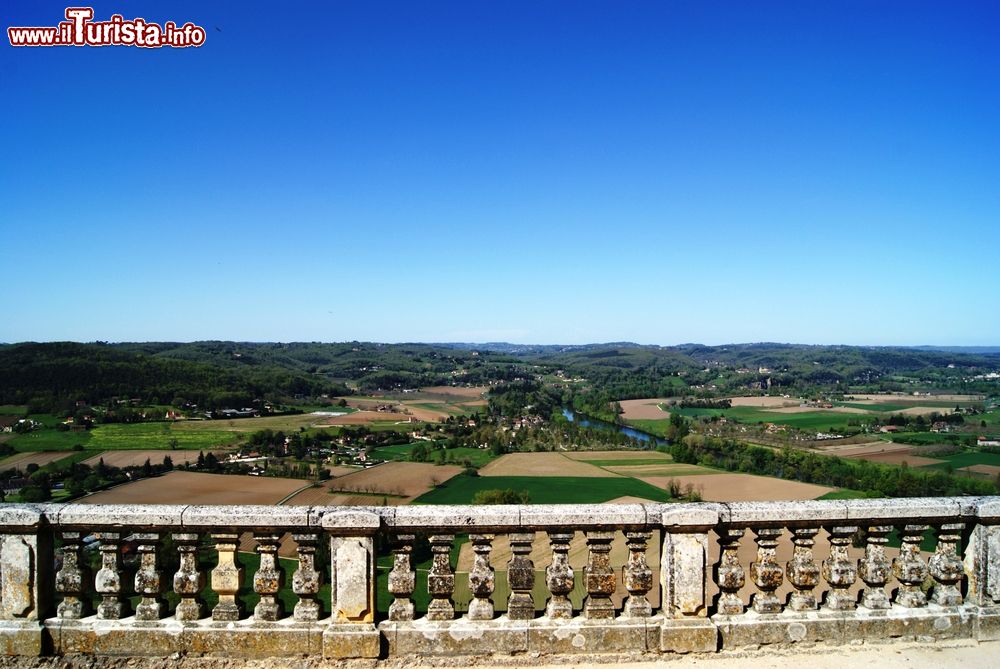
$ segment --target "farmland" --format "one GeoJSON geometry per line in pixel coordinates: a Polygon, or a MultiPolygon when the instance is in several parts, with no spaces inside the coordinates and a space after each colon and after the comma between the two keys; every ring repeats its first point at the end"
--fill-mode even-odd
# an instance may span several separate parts
{"type": "Polygon", "coordinates": [[[654,501],[667,502],[671,497],[664,491],[640,480],[624,477],[605,478],[583,477],[555,477],[509,476],[475,477],[462,475],[453,478],[431,491],[417,498],[414,502],[425,504],[470,504],[478,491],[497,489],[526,490],[530,496],[531,504],[581,503],[601,503],[621,497],[629,496],[654,501]]]}
{"type": "Polygon", "coordinates": [[[72,454],[72,451],[45,451],[43,452],[30,452],[17,454],[0,460],[0,471],[4,471],[14,469],[25,471],[28,466],[34,464],[34,465],[43,466],[59,460],[72,454]]]}
{"type": "Polygon", "coordinates": [[[140,480],[81,498],[80,503],[135,504],[177,503],[196,504],[275,504],[309,484],[301,480],[266,477],[238,476],[175,471],[162,476],[140,480]]]}

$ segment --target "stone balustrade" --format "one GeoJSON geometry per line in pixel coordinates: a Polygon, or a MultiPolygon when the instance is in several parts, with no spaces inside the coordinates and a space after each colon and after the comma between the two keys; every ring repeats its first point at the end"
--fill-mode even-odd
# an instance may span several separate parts
{"type": "Polygon", "coordinates": [[[704,504],[354,507],[105,505],[0,505],[0,640],[6,654],[168,655],[176,652],[241,657],[312,655],[338,658],[449,654],[714,652],[719,649],[809,641],[835,644],[891,639],[1000,638],[1000,497],[704,504]],[[455,555],[462,550],[462,571],[457,571],[455,555]]]}

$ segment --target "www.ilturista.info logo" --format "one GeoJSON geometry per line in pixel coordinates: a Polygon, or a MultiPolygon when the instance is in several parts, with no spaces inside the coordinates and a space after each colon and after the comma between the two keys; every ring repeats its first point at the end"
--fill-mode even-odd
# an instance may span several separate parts
{"type": "Polygon", "coordinates": [[[172,47],[178,48],[203,46],[207,32],[201,27],[188,22],[181,26],[170,20],[161,25],[147,22],[142,18],[126,20],[119,14],[112,15],[108,21],[93,21],[94,11],[89,7],[70,7],[65,10],[66,21],[61,21],[56,27],[9,27],[7,31],[10,43],[14,47],[91,46],[134,46],[146,48],[172,47]]]}

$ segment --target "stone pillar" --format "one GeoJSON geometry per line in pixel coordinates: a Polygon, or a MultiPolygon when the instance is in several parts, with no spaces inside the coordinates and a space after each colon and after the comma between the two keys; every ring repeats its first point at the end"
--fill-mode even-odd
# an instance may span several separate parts
{"type": "Polygon", "coordinates": [[[204,584],[204,578],[198,567],[198,553],[199,535],[195,533],[176,533],[171,536],[177,546],[179,557],[179,567],[173,578],[173,590],[181,598],[175,610],[175,619],[184,622],[191,622],[199,620],[202,614],[202,608],[197,597],[204,584]]]}
{"type": "Polygon", "coordinates": [[[55,590],[64,597],[57,609],[57,615],[60,619],[69,620],[75,620],[84,617],[88,608],[84,594],[85,585],[89,580],[89,576],[81,560],[82,541],[83,533],[76,531],[61,532],[63,545],[61,550],[62,560],[62,567],[57,573],[55,579],[55,590]]]}
{"type": "Polygon", "coordinates": [[[38,656],[46,651],[46,633],[41,622],[52,614],[53,605],[52,594],[54,556],[52,550],[52,534],[45,525],[45,515],[38,507],[27,505],[0,504],[0,654],[38,656]]]}
{"type": "MultiPolygon", "coordinates": [[[[374,541],[372,536],[338,536],[330,536],[331,571],[331,597],[333,621],[339,623],[372,623],[374,619],[375,601],[374,585],[375,579],[374,541]]],[[[328,518],[324,517],[324,526],[329,530],[343,531],[343,527],[328,524],[328,518]]],[[[377,517],[365,514],[364,522],[378,523],[377,517]]],[[[361,528],[348,527],[352,530],[361,528]]]]}
{"type": "Polygon", "coordinates": [[[939,525],[937,533],[937,544],[935,554],[929,559],[929,571],[935,582],[931,596],[931,601],[942,606],[957,606],[963,604],[963,599],[959,585],[964,575],[964,566],[957,553],[962,531],[965,527],[964,523],[950,523],[939,525]]]}
{"type": "Polygon", "coordinates": [[[920,544],[928,525],[922,524],[908,524],[903,526],[901,533],[902,544],[900,550],[899,556],[892,561],[893,573],[900,583],[894,603],[904,607],[913,608],[926,606],[926,597],[921,587],[928,574],[928,568],[920,553],[920,544]]]}
{"type": "Polygon", "coordinates": [[[853,537],[858,530],[857,526],[835,525],[827,528],[830,536],[831,552],[830,557],[823,561],[822,568],[823,577],[832,588],[826,597],[825,607],[831,610],[843,611],[852,610],[856,607],[856,597],[851,595],[850,590],[857,578],[857,570],[854,562],[849,559],[849,549],[853,537]]]}
{"type": "Polygon", "coordinates": [[[213,620],[223,622],[238,621],[241,616],[241,608],[238,598],[238,593],[242,582],[243,570],[237,563],[236,554],[239,541],[239,534],[234,532],[215,532],[210,535],[214,541],[218,558],[218,563],[211,573],[211,587],[218,597],[218,602],[212,610],[211,615],[213,620]]]}
{"type": "Polygon", "coordinates": [[[754,610],[759,613],[779,613],[782,608],[781,602],[774,593],[783,581],[783,570],[775,559],[776,547],[783,530],[779,528],[762,528],[753,530],[758,548],[757,553],[757,560],[750,565],[750,577],[760,591],[752,595],[752,605],[754,610]]]}
{"type": "Polygon", "coordinates": [[[123,586],[120,547],[121,534],[117,532],[98,533],[101,568],[95,575],[95,591],[103,598],[98,607],[97,618],[104,620],[117,620],[122,618],[124,608],[121,599],[123,592],[123,586]]]}
{"type": "Polygon", "coordinates": [[[610,550],[615,533],[611,531],[592,530],[586,532],[588,551],[588,561],[584,577],[587,593],[583,608],[583,616],[589,619],[612,619],[615,615],[615,609],[611,597],[617,586],[616,575],[610,564],[610,550]]]}
{"type": "Polygon", "coordinates": [[[622,616],[632,618],[645,618],[652,616],[652,608],[647,598],[647,593],[653,588],[652,571],[647,563],[646,556],[647,544],[652,535],[651,531],[626,531],[625,535],[629,552],[628,561],[624,571],[624,584],[629,595],[624,604],[622,616]]]}
{"type": "Polygon", "coordinates": [[[548,532],[552,554],[552,561],[546,569],[546,585],[551,594],[545,610],[545,615],[550,618],[557,619],[567,619],[572,618],[573,610],[569,595],[573,589],[575,575],[568,558],[569,547],[575,533],[571,531],[556,530],[548,532]]]}
{"type": "MultiPolygon", "coordinates": [[[[814,559],[813,549],[819,528],[807,528],[792,528],[792,539],[794,547],[792,559],[786,563],[786,574],[795,591],[789,596],[788,607],[795,611],[802,611],[815,610],[818,604],[813,590],[818,583],[820,570],[814,559]]],[[[823,562],[825,574],[827,566],[827,561],[823,562]]]]}
{"type": "Polygon", "coordinates": [[[740,542],[745,532],[743,528],[726,528],[719,531],[721,552],[720,561],[716,569],[715,578],[721,592],[717,604],[718,614],[727,615],[738,615],[744,613],[744,604],[738,593],[744,587],[746,580],[746,570],[740,565],[738,554],[740,542]]]}
{"type": "Polygon", "coordinates": [[[867,527],[865,552],[863,558],[858,561],[858,571],[862,581],[867,585],[863,591],[861,603],[865,608],[877,610],[890,608],[890,600],[885,590],[891,571],[891,564],[885,554],[885,546],[887,542],[887,535],[893,530],[891,525],[876,525],[867,527]]]}
{"type": "Polygon", "coordinates": [[[388,576],[388,590],[395,598],[389,608],[388,619],[392,621],[409,621],[414,619],[414,605],[411,598],[415,588],[415,572],[411,563],[411,556],[415,534],[396,534],[393,539],[392,551],[394,558],[393,567],[388,576]]]}
{"type": "Polygon", "coordinates": [[[468,615],[469,620],[491,620],[494,616],[494,607],[490,598],[495,588],[495,571],[490,564],[490,556],[494,534],[470,534],[470,540],[473,546],[474,562],[468,577],[470,591],[474,598],[469,602],[468,615]]]}
{"type": "Polygon", "coordinates": [[[135,534],[138,541],[139,566],[134,579],[135,591],[142,598],[135,611],[135,620],[140,621],[157,621],[163,617],[165,606],[160,597],[162,590],[162,574],[159,570],[157,550],[160,534],[155,532],[135,534]]]}
{"type": "Polygon", "coordinates": [[[433,556],[431,568],[428,574],[428,592],[431,597],[427,613],[427,620],[450,620],[454,618],[454,607],[451,599],[455,585],[455,578],[450,562],[450,555],[454,539],[454,534],[436,534],[429,537],[433,556]]]}
{"type": "Polygon", "coordinates": [[[294,620],[306,622],[317,621],[320,616],[320,605],[316,598],[320,589],[321,575],[316,569],[315,556],[320,536],[314,532],[306,533],[293,533],[292,537],[297,543],[297,551],[299,564],[292,577],[292,591],[300,597],[294,608],[293,613],[294,620]]]}
{"type": "Polygon", "coordinates": [[[273,532],[254,532],[254,538],[257,543],[256,549],[260,559],[260,564],[253,578],[254,591],[260,595],[260,600],[254,610],[254,617],[256,621],[272,622],[280,619],[282,612],[280,602],[277,598],[277,594],[281,588],[283,577],[277,561],[277,551],[280,543],[281,533],[273,532]]]}
{"type": "Polygon", "coordinates": [[[535,532],[523,532],[509,534],[512,556],[508,566],[508,581],[511,591],[508,601],[508,618],[519,620],[529,620],[534,618],[535,608],[532,594],[535,579],[534,564],[528,556],[531,551],[535,532]]]}

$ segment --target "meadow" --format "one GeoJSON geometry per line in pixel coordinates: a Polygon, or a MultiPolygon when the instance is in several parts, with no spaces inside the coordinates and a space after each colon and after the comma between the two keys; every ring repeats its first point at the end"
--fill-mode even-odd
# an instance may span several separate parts
{"type": "Polygon", "coordinates": [[[618,478],[567,477],[497,476],[484,477],[459,475],[454,477],[416,499],[415,504],[470,504],[478,491],[499,489],[526,490],[532,504],[573,504],[602,503],[622,497],[636,497],[658,502],[670,501],[670,495],[665,491],[633,478],[622,477],[618,478]]]}

